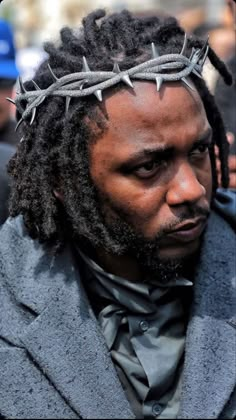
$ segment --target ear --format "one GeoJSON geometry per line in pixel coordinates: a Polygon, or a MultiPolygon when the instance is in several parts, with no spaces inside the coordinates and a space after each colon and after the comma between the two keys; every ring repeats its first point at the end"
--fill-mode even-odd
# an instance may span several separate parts
{"type": "Polygon", "coordinates": [[[62,192],[57,190],[53,190],[53,193],[57,199],[63,203],[64,199],[63,193],[62,192]]]}

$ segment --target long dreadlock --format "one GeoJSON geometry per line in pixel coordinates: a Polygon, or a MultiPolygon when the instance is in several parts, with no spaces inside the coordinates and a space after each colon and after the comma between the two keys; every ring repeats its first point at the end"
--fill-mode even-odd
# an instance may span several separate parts
{"type": "MultiPolygon", "coordinates": [[[[89,220],[100,239],[109,246],[109,238],[100,220],[94,201],[95,193],[91,185],[89,174],[88,143],[95,138],[94,125],[96,125],[96,137],[103,133],[107,124],[100,114],[97,99],[89,97],[72,100],[69,114],[65,115],[65,104],[63,97],[54,97],[46,100],[39,109],[33,126],[23,125],[24,141],[20,143],[16,154],[9,163],[9,173],[14,177],[10,202],[10,216],[23,215],[24,221],[31,236],[52,245],[63,246],[68,235],[72,235],[75,229],[80,232],[82,237],[90,239],[89,220]],[[65,197],[63,206],[52,192],[59,187],[65,197]],[[88,119],[93,122],[92,127],[88,123],[88,119]]],[[[112,71],[114,61],[118,62],[121,70],[125,70],[150,58],[150,45],[152,41],[157,45],[160,54],[179,53],[182,47],[184,31],[178,24],[175,18],[163,18],[153,17],[138,18],[125,11],[105,17],[104,10],[97,10],[83,19],[83,26],[77,32],[67,28],[61,29],[61,43],[58,47],[50,43],[45,44],[45,50],[49,56],[48,60],[41,65],[34,79],[41,89],[46,89],[53,81],[47,66],[48,62],[58,78],[73,72],[82,71],[82,59],[85,55],[90,68],[99,71],[112,71]]],[[[216,158],[214,150],[215,144],[218,148],[221,164],[222,182],[223,188],[228,186],[228,171],[227,162],[229,148],[222,119],[212,96],[207,88],[206,83],[193,75],[192,77],[203,102],[209,122],[213,130],[213,143],[210,150],[213,178],[213,189],[217,188],[216,158]]],[[[209,49],[209,59],[228,85],[232,83],[232,78],[225,65],[216,55],[212,49],[209,49]]],[[[201,48],[204,42],[193,36],[188,39],[186,55],[190,55],[192,48],[201,48]]],[[[25,87],[34,89],[30,81],[25,87]]]]}

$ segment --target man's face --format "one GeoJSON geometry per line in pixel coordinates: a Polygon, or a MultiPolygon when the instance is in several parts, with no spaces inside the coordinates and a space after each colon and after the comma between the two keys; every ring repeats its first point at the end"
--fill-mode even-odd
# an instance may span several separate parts
{"type": "Polygon", "coordinates": [[[6,100],[6,97],[12,97],[12,87],[8,88],[0,88],[0,131],[4,126],[8,121],[9,121],[11,113],[11,106],[10,102],[6,100]]]}
{"type": "Polygon", "coordinates": [[[163,260],[181,260],[195,253],[199,247],[201,235],[204,230],[209,211],[212,191],[212,177],[208,147],[211,142],[211,131],[200,96],[197,92],[190,91],[179,83],[164,84],[159,94],[154,83],[136,81],[134,90],[125,90],[109,96],[105,102],[108,119],[108,129],[90,148],[90,174],[100,199],[100,204],[107,226],[118,225],[123,222],[148,243],[158,243],[158,259],[163,260]]]}

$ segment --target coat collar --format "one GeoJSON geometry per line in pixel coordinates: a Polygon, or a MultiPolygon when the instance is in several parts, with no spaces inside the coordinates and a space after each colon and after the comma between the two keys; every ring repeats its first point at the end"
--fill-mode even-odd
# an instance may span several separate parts
{"type": "MultiPolygon", "coordinates": [[[[47,275],[47,281],[56,284],[47,289],[47,296],[40,297],[40,305],[34,295],[34,288],[31,292],[31,302],[29,295],[22,297],[23,303],[36,311],[39,315],[20,336],[20,340],[35,361],[74,411],[84,418],[134,418],[116,373],[103,338],[81,283],[78,272],[71,258],[71,253],[68,249],[58,260],[44,262],[44,266],[52,267],[50,276],[45,269],[35,270],[35,284],[47,275]]],[[[217,418],[232,393],[235,382],[235,330],[232,324],[234,297],[232,291],[232,282],[235,275],[234,234],[225,222],[214,213],[210,219],[202,251],[202,255],[195,281],[193,309],[187,332],[184,377],[180,418],[217,418]]],[[[36,295],[40,295],[38,288],[36,295]]]]}
{"type": "Polygon", "coordinates": [[[212,214],[204,240],[199,267],[195,280],[194,289],[194,299],[192,309],[192,315],[189,322],[186,340],[186,347],[182,404],[179,418],[215,418],[219,416],[233,391],[236,380],[235,355],[236,331],[234,325],[235,294],[233,289],[235,285],[235,235],[226,222],[216,214],[212,214]]]}

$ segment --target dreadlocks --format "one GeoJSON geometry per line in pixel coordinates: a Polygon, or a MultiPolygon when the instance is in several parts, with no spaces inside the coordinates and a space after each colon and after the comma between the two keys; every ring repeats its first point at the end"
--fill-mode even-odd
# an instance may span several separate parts
{"type": "MultiPolygon", "coordinates": [[[[84,238],[91,239],[89,224],[93,223],[93,229],[103,242],[109,246],[109,238],[96,205],[96,192],[90,180],[89,167],[88,145],[90,141],[95,141],[106,129],[106,119],[99,109],[98,101],[94,98],[89,97],[71,100],[70,113],[65,115],[65,100],[61,97],[46,98],[43,105],[39,108],[35,122],[30,126],[23,124],[24,140],[19,145],[18,151],[9,163],[9,172],[14,179],[10,203],[10,216],[22,215],[31,236],[49,244],[63,246],[67,236],[76,231],[84,238]],[[59,188],[64,198],[63,206],[52,192],[59,188]]],[[[160,54],[178,53],[182,47],[184,31],[174,18],[136,18],[126,11],[105,17],[105,11],[97,10],[84,18],[82,27],[77,33],[65,27],[61,31],[61,43],[59,47],[48,42],[44,47],[49,56],[48,60],[41,65],[34,79],[41,89],[46,89],[53,81],[47,66],[49,64],[58,78],[82,70],[83,56],[87,59],[90,68],[103,71],[111,71],[115,60],[123,71],[150,58],[150,42],[157,43],[160,54]]],[[[218,148],[221,164],[222,182],[223,188],[228,186],[228,174],[227,161],[229,148],[222,119],[212,96],[209,92],[204,81],[193,75],[192,77],[203,102],[209,122],[213,130],[213,143],[210,149],[214,188],[217,187],[216,163],[214,150],[215,144],[218,148]]],[[[215,54],[210,48],[209,59],[228,85],[232,83],[232,78],[223,62],[215,54]]],[[[186,55],[190,55],[192,48],[201,48],[205,42],[192,36],[188,41],[186,55]]],[[[33,89],[32,83],[30,82],[25,87],[33,89]]],[[[118,85],[113,91],[123,88],[118,85]]]]}

